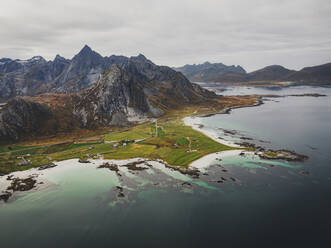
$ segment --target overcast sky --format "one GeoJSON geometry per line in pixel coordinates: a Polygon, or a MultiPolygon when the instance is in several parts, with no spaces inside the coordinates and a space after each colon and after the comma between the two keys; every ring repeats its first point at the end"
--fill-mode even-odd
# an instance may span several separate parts
{"type": "Polygon", "coordinates": [[[331,62],[331,0],[161,0],[4,0],[0,0],[0,57],[5,57],[25,59],[38,54],[52,60],[57,53],[69,59],[86,44],[104,56],[113,54],[130,56],[142,53],[157,64],[179,66],[187,63],[220,62],[231,65],[239,64],[249,71],[273,64],[280,64],[295,70],[307,66],[331,62]]]}

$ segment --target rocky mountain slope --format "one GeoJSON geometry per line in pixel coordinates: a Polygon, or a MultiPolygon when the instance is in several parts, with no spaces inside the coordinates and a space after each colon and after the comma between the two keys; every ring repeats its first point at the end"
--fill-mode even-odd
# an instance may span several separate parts
{"type": "MultiPolygon", "coordinates": [[[[191,84],[186,77],[168,67],[156,65],[142,55],[130,58],[122,57],[108,57],[106,61],[111,60],[115,62],[103,71],[106,65],[102,64],[103,59],[96,54],[87,57],[86,61],[78,66],[73,59],[63,73],[54,80],[52,85],[56,86],[50,90],[62,92],[62,90],[76,93],[52,93],[42,94],[31,97],[18,97],[10,100],[0,108],[0,141],[15,141],[30,136],[47,135],[80,128],[91,129],[110,126],[129,125],[153,117],[157,117],[168,111],[190,104],[198,104],[204,102],[213,101],[218,97],[213,93],[208,91],[195,84],[191,84]],[[81,75],[78,79],[72,75],[81,75]],[[87,70],[94,73],[86,73],[87,70]]],[[[78,56],[86,57],[86,52],[91,52],[85,48],[78,56]]],[[[45,86],[51,85],[46,82],[45,86]]]]}
{"type": "Polygon", "coordinates": [[[289,81],[299,83],[331,84],[331,63],[312,67],[306,67],[299,71],[291,70],[279,65],[273,65],[248,73],[239,66],[225,66],[221,63],[213,64],[207,62],[201,65],[185,65],[184,67],[174,68],[176,70],[181,72],[193,82],[212,82],[229,83],[234,82],[265,82],[270,81],[274,82],[289,81]]]}
{"type": "Polygon", "coordinates": [[[67,132],[80,127],[79,119],[74,116],[72,111],[74,100],[74,96],[70,95],[64,95],[56,94],[54,95],[42,95],[35,97],[19,97],[9,100],[0,110],[0,144],[13,142],[24,138],[28,138],[32,139],[39,136],[53,135],[59,132],[67,132]]]}
{"type": "Polygon", "coordinates": [[[52,117],[50,110],[46,107],[36,102],[18,98],[10,100],[5,107],[1,110],[0,115],[0,136],[1,140],[6,140],[11,139],[16,140],[20,138],[18,137],[29,135],[30,133],[34,133],[38,134],[41,130],[39,129],[41,125],[52,117]]]}
{"type": "Polygon", "coordinates": [[[129,124],[131,122],[143,121],[151,117],[158,117],[168,110],[179,107],[182,104],[188,104],[211,100],[215,95],[199,87],[195,87],[184,77],[180,74],[175,72],[172,76],[165,74],[160,71],[158,75],[151,75],[148,69],[143,70],[147,75],[139,73],[135,67],[122,68],[117,65],[113,65],[103,73],[95,86],[78,94],[74,110],[75,115],[79,117],[83,126],[90,127],[98,126],[121,125],[129,124]]]}

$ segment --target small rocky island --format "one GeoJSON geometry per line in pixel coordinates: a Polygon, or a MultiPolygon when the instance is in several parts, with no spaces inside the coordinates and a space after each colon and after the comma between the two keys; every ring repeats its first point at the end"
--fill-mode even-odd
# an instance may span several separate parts
{"type": "Polygon", "coordinates": [[[24,191],[28,191],[35,187],[37,182],[37,180],[33,177],[35,176],[30,176],[26,178],[20,178],[11,176],[7,176],[7,179],[5,180],[11,181],[10,187],[9,185],[6,190],[2,191],[0,194],[0,200],[2,200],[5,202],[7,202],[14,192],[16,192],[20,191],[20,192],[24,191]]]}

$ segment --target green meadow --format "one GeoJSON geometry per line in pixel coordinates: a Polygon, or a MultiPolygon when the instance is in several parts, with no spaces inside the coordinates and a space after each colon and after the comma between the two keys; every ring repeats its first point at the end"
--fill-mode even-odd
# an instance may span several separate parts
{"type": "Polygon", "coordinates": [[[220,151],[235,149],[235,148],[218,143],[202,133],[184,125],[182,121],[177,119],[159,121],[158,127],[157,137],[155,123],[146,123],[127,129],[109,133],[103,136],[104,142],[98,142],[90,143],[85,141],[79,142],[70,142],[40,146],[6,146],[0,147],[0,173],[7,173],[19,170],[25,170],[34,167],[38,167],[56,161],[60,161],[75,158],[79,158],[85,160],[91,158],[97,158],[102,157],[106,159],[126,159],[140,157],[154,159],[161,159],[174,166],[178,166],[187,167],[191,162],[208,154],[220,151]],[[23,161],[23,156],[26,161],[30,160],[31,163],[23,166],[18,164],[23,161]]]}

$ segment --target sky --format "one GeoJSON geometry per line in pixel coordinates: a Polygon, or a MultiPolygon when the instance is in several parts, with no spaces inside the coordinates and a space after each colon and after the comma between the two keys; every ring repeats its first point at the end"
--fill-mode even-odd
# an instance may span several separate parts
{"type": "Polygon", "coordinates": [[[104,56],[117,55],[134,56],[141,53],[157,64],[172,66],[206,62],[221,62],[228,65],[242,65],[248,72],[273,64],[280,64],[291,69],[296,69],[331,62],[331,0],[161,0],[13,0],[0,0],[0,57],[25,59],[39,55],[51,61],[57,53],[67,58],[72,58],[86,44],[104,56]]]}

